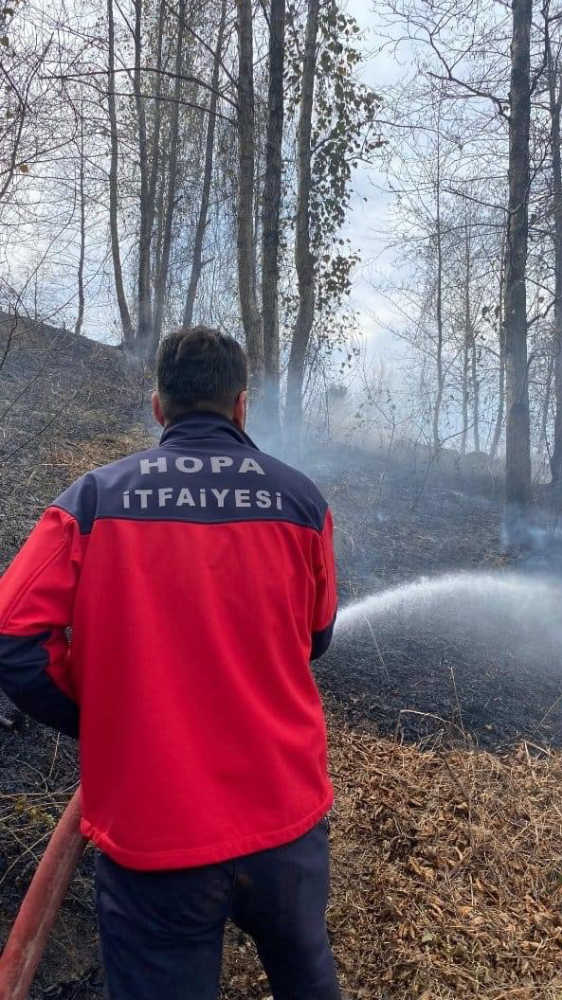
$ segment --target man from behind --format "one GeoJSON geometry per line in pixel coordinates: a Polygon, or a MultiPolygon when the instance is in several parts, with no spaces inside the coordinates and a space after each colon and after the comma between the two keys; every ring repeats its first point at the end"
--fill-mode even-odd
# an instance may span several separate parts
{"type": "Polygon", "coordinates": [[[327,773],[325,721],[309,663],[328,649],[337,612],[331,514],[317,489],[305,476],[258,450],[246,433],[247,365],[243,350],[232,337],[201,327],[170,334],[161,344],[152,412],[164,429],[158,445],[83,476],[50,506],[0,582],[0,685],[17,706],[42,723],[79,738],[83,803],[82,831],[98,848],[98,918],[109,1000],[214,1000],[218,993],[224,927],[229,918],[254,939],[276,1000],[338,1000],[340,993],[325,923],[329,864],[326,814],[334,799],[327,773]]]}

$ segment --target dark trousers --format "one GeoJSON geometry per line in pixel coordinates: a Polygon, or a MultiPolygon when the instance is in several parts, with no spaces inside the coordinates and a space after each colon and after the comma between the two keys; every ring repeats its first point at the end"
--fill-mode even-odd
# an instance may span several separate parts
{"type": "Polygon", "coordinates": [[[214,1000],[218,995],[224,930],[228,918],[254,939],[275,1000],[341,1000],[334,961],[327,934],[325,916],[329,887],[328,825],[326,819],[305,836],[290,844],[224,863],[204,867],[171,871],[141,872],[123,868],[104,855],[98,856],[98,919],[109,1000],[214,1000]]]}

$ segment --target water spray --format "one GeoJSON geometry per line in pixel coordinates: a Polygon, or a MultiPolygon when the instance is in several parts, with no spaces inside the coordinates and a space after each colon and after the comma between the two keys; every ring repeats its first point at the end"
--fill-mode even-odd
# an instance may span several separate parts
{"type": "Polygon", "coordinates": [[[529,633],[534,640],[538,635],[542,641],[562,645],[562,583],[554,577],[541,577],[521,572],[471,572],[467,571],[432,577],[423,577],[408,583],[372,594],[343,608],[338,617],[337,636],[341,639],[363,623],[374,625],[391,625],[408,631],[438,620],[440,634],[455,632],[460,621],[464,620],[479,630],[501,633],[529,633]]]}

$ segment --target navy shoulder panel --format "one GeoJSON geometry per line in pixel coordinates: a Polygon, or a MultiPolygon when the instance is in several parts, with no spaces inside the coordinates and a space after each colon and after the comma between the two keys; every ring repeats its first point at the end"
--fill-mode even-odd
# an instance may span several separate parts
{"type": "Polygon", "coordinates": [[[317,488],[306,476],[291,467],[243,442],[225,438],[190,440],[174,439],[96,470],[81,478],[55,501],[55,505],[65,509],[78,519],[82,533],[89,533],[96,518],[114,518],[219,523],[256,520],[285,521],[320,531],[324,525],[327,505],[317,488]]]}
{"type": "Polygon", "coordinates": [[[82,534],[87,534],[91,531],[96,512],[97,502],[97,490],[95,478],[92,473],[87,473],[65,490],[51,505],[62,509],[74,517],[77,521],[82,534]]]}
{"type": "Polygon", "coordinates": [[[256,457],[262,464],[265,471],[278,485],[279,490],[285,495],[288,505],[296,516],[295,520],[321,531],[324,525],[328,505],[318,488],[304,473],[267,454],[258,452],[256,457]]]}
{"type": "MultiPolygon", "coordinates": [[[[133,470],[138,464],[139,455],[132,455],[87,473],[83,475],[54,500],[51,506],[58,507],[71,515],[77,520],[82,534],[90,534],[94,522],[104,505],[104,494],[108,489],[112,492],[118,491],[128,480],[133,470]]],[[[152,449],[145,453],[150,454],[152,449]]]]}

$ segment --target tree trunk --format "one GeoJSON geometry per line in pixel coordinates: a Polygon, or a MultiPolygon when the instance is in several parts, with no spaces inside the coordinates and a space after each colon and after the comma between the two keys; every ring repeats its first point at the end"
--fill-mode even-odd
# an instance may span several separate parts
{"type": "Polygon", "coordinates": [[[108,110],[110,126],[109,214],[111,247],[116,293],[120,316],[123,341],[125,348],[131,352],[134,348],[134,334],[124,286],[120,248],[118,214],[118,169],[119,147],[115,93],[115,36],[113,0],[107,0],[108,28],[108,110]]]}
{"type": "Polygon", "coordinates": [[[255,139],[255,111],[253,65],[252,0],[238,0],[237,23],[239,64],[238,77],[238,192],[237,215],[237,246],[240,307],[250,371],[250,383],[257,397],[261,392],[264,367],[263,328],[257,301],[255,275],[254,197],[256,152],[255,139]]]}
{"type": "Polygon", "coordinates": [[[555,289],[554,326],[553,346],[554,352],[554,393],[555,401],[554,440],[551,461],[551,473],[553,485],[559,486],[562,482],[562,233],[560,239],[556,237],[555,289]]]}
{"type": "Polygon", "coordinates": [[[280,434],[280,357],[278,291],[279,277],[280,216],[282,192],[282,152],[284,121],[284,92],[283,87],[286,13],[285,0],[271,0],[270,21],[268,114],[266,144],[266,156],[262,214],[262,306],[265,360],[265,400],[266,416],[273,433],[280,434]]]}
{"type": "Polygon", "coordinates": [[[179,6],[175,62],[175,75],[169,144],[170,148],[167,169],[167,193],[161,255],[154,291],[154,309],[152,327],[147,354],[147,358],[150,364],[154,363],[161,335],[167,294],[169,265],[171,250],[174,214],[176,203],[177,164],[178,154],[182,63],[186,0],[180,0],[179,6]]]}
{"type": "Polygon", "coordinates": [[[499,351],[498,394],[498,408],[490,454],[491,461],[495,460],[498,451],[503,429],[505,405],[506,360],[504,315],[505,283],[507,240],[507,235],[505,231],[502,242],[498,303],[498,329],[499,351]]]}
{"type": "Polygon", "coordinates": [[[540,440],[542,453],[548,461],[552,462],[552,457],[549,453],[548,430],[551,406],[552,388],[553,379],[555,364],[555,358],[551,355],[548,359],[545,391],[542,408],[540,440]]]}
{"type": "Polygon", "coordinates": [[[193,315],[199,281],[202,269],[202,258],[204,238],[208,222],[208,217],[213,170],[215,137],[217,114],[217,96],[220,80],[220,66],[224,42],[226,14],[227,5],[226,0],[222,0],[222,6],[211,83],[212,89],[209,103],[204,172],[200,208],[195,235],[190,279],[183,316],[183,327],[191,327],[193,320],[193,315]]]}
{"type": "Polygon", "coordinates": [[[433,413],[433,446],[436,456],[441,449],[440,428],[440,420],[444,389],[443,348],[444,344],[443,303],[443,258],[441,212],[441,150],[440,135],[441,103],[440,99],[438,111],[437,146],[437,171],[435,195],[436,199],[436,239],[437,261],[436,319],[437,329],[437,349],[436,358],[437,380],[437,390],[433,413]]]}
{"type": "Polygon", "coordinates": [[[465,232],[465,266],[464,289],[464,327],[462,381],[462,418],[461,455],[465,457],[467,449],[468,423],[469,395],[469,356],[473,334],[471,318],[470,291],[470,244],[468,222],[465,232]]]}
{"type": "Polygon", "coordinates": [[[166,179],[164,175],[164,171],[161,171],[158,181],[155,202],[155,212],[154,217],[155,221],[154,232],[152,242],[152,263],[153,273],[157,274],[160,270],[163,250],[163,239],[165,219],[166,187],[166,179]]]}
{"type": "Polygon", "coordinates": [[[77,274],[78,294],[78,312],[74,330],[76,335],[80,335],[83,325],[85,309],[85,284],[84,279],[85,257],[86,231],[85,184],[85,163],[83,109],[80,110],[82,115],[79,157],[79,190],[80,236],[78,270],[77,274]]]}
{"type": "Polygon", "coordinates": [[[545,28],[546,34],[548,84],[549,88],[552,187],[552,209],[554,224],[553,242],[554,246],[554,296],[552,345],[553,345],[555,414],[553,447],[550,460],[552,481],[553,485],[559,486],[562,482],[562,167],[560,145],[561,140],[560,129],[562,94],[559,68],[553,59],[547,21],[545,28]]]}
{"type": "Polygon", "coordinates": [[[147,153],[150,158],[150,171],[148,185],[146,212],[146,219],[144,223],[144,231],[150,234],[150,254],[154,257],[153,242],[154,237],[153,233],[156,210],[156,196],[159,178],[161,174],[161,140],[162,110],[164,105],[162,100],[163,78],[163,48],[166,10],[167,4],[166,0],[161,0],[157,32],[157,49],[156,64],[155,99],[151,102],[153,118],[152,132],[149,146],[147,129],[147,153]]]}
{"type": "Polygon", "coordinates": [[[144,98],[142,94],[142,75],[141,70],[142,48],[142,12],[143,0],[134,0],[135,17],[134,32],[134,43],[135,63],[133,77],[133,87],[137,117],[140,181],[140,218],[138,252],[138,274],[137,305],[138,311],[137,336],[139,356],[146,361],[150,352],[152,319],[151,280],[151,246],[152,238],[149,161],[144,98]]]}
{"type": "Polygon", "coordinates": [[[304,368],[313,324],[315,307],[315,259],[311,250],[310,209],[312,178],[311,136],[316,68],[319,12],[319,0],[309,0],[305,46],[303,62],[302,84],[298,130],[298,148],[297,157],[298,179],[295,259],[298,282],[299,307],[289,357],[286,408],[286,423],[293,441],[298,439],[302,423],[304,368]]]}
{"type": "Polygon", "coordinates": [[[462,427],[460,449],[461,455],[465,457],[467,450],[468,424],[469,394],[469,350],[470,344],[466,328],[465,328],[463,347],[462,380],[462,427]]]}
{"type": "MultiPolygon", "coordinates": [[[[475,452],[480,452],[480,389],[478,375],[478,358],[476,334],[472,317],[471,303],[472,259],[471,247],[472,230],[470,221],[468,219],[465,230],[465,279],[464,283],[465,303],[465,329],[464,362],[465,366],[464,377],[468,377],[468,355],[470,350],[470,359],[473,412],[473,428],[474,448],[475,452]]],[[[463,431],[465,450],[461,453],[466,454],[466,437],[463,431]]],[[[467,427],[468,420],[466,415],[466,422],[463,427],[467,427]]],[[[462,402],[468,404],[468,398],[462,402]]],[[[465,415],[463,410],[463,420],[465,415]]]]}
{"type": "Polygon", "coordinates": [[[530,77],[530,42],[532,15],[532,0],[513,0],[513,37],[511,51],[511,83],[510,94],[509,193],[505,298],[506,395],[507,415],[506,440],[506,501],[508,509],[525,507],[530,503],[531,492],[530,428],[528,375],[526,275],[528,248],[528,210],[530,175],[529,142],[531,96],[530,77]]]}
{"type": "Polygon", "coordinates": [[[476,337],[474,332],[471,339],[471,374],[473,398],[473,425],[474,449],[477,453],[481,450],[480,433],[480,386],[478,372],[478,353],[476,337]]]}

